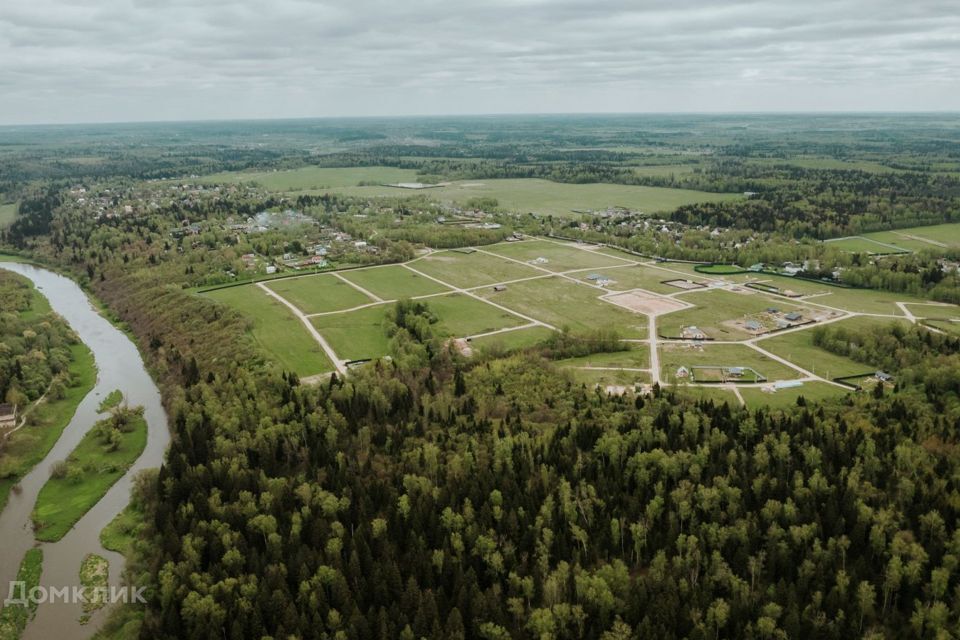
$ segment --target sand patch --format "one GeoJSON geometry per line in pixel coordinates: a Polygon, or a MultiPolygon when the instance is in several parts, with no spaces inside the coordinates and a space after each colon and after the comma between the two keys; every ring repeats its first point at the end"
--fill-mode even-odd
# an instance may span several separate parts
{"type": "Polygon", "coordinates": [[[605,296],[600,299],[635,312],[653,316],[665,314],[687,308],[692,305],[675,299],[661,296],[639,289],[635,289],[627,292],[605,296]]]}

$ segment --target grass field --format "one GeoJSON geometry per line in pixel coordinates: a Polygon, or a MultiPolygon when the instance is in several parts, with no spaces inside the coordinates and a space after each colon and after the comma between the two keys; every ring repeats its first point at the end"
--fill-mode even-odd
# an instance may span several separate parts
{"type": "Polygon", "coordinates": [[[16,216],[17,204],[13,203],[14,204],[0,204],[0,228],[4,227],[13,222],[16,216]]]}
{"type": "Polygon", "coordinates": [[[64,398],[41,402],[30,414],[27,426],[10,435],[0,455],[0,511],[5,507],[12,487],[37,464],[44,459],[72,418],[79,404],[96,384],[96,368],[92,354],[84,344],[71,345],[72,362],[69,368],[73,384],[65,390],[64,398]]]}
{"type": "Polygon", "coordinates": [[[270,282],[265,285],[293,304],[305,314],[310,314],[344,310],[373,302],[369,297],[347,283],[332,275],[317,275],[285,279],[270,282]]]}
{"type": "Polygon", "coordinates": [[[544,275],[542,271],[520,264],[479,252],[465,253],[454,251],[442,251],[411,262],[410,267],[460,288],[472,288],[511,280],[544,275]]]}
{"type": "Polygon", "coordinates": [[[602,387],[610,386],[623,386],[630,387],[639,383],[647,383],[651,380],[649,374],[645,372],[609,370],[589,370],[566,367],[560,367],[565,371],[579,384],[585,384],[589,386],[598,385],[602,387]]]}
{"type": "Polygon", "coordinates": [[[948,223],[937,225],[907,228],[890,231],[876,232],[864,234],[864,237],[879,241],[906,247],[916,250],[941,250],[945,248],[953,248],[960,247],[960,223],[948,223]]]}
{"type": "Polygon", "coordinates": [[[129,556],[133,544],[144,522],[144,513],[131,502],[102,530],[99,536],[102,546],[106,549],[120,553],[125,556],[129,556]]]}
{"type": "Polygon", "coordinates": [[[586,184],[559,183],[538,179],[487,179],[470,181],[457,181],[445,186],[417,191],[378,186],[337,188],[331,191],[356,196],[388,196],[399,197],[420,194],[444,203],[461,204],[473,198],[483,197],[496,199],[501,207],[523,213],[530,212],[561,217],[578,215],[576,211],[605,209],[611,206],[619,206],[647,212],[668,211],[683,205],[701,202],[715,202],[742,199],[742,194],[722,194],[690,190],[600,183],[586,184]]]}
{"type": "Polygon", "coordinates": [[[600,367],[605,368],[632,368],[649,369],[650,363],[649,348],[645,345],[634,344],[630,350],[626,351],[593,354],[581,357],[558,360],[555,364],[564,368],[600,367]]]}
{"type": "Polygon", "coordinates": [[[473,348],[479,350],[489,350],[495,352],[506,352],[533,346],[547,339],[554,332],[549,329],[537,326],[473,339],[469,342],[473,348]]]}
{"type": "Polygon", "coordinates": [[[278,363],[283,369],[294,372],[301,377],[332,371],[334,367],[321,348],[298,319],[283,305],[252,284],[210,291],[204,295],[234,308],[250,320],[252,337],[268,357],[278,363]]]}
{"type": "MultiPolygon", "coordinates": [[[[18,640],[37,607],[37,601],[30,599],[25,605],[11,602],[5,605],[0,613],[0,640],[18,640]]],[[[43,551],[39,548],[34,548],[27,551],[22,561],[17,574],[16,580],[24,585],[24,592],[29,594],[31,590],[39,585],[42,573],[43,551]]]]}
{"type": "Polygon", "coordinates": [[[33,515],[37,540],[51,542],[61,539],[80,518],[103,497],[108,490],[140,455],[146,445],[147,433],[147,424],[143,416],[137,415],[130,421],[130,430],[122,433],[119,445],[115,450],[108,450],[97,426],[91,428],[67,459],[68,470],[64,476],[51,476],[38,495],[33,515]]]}
{"type": "Polygon", "coordinates": [[[796,405],[798,396],[802,396],[810,403],[839,398],[849,393],[843,389],[823,382],[805,382],[801,387],[790,389],[779,390],[774,393],[768,393],[759,388],[744,388],[740,390],[747,407],[754,407],[765,406],[784,409],[796,405]]]}
{"type": "Polygon", "coordinates": [[[244,183],[253,182],[271,191],[287,191],[320,190],[345,187],[355,187],[362,183],[383,183],[412,182],[416,180],[416,171],[389,167],[322,168],[320,167],[306,167],[297,169],[282,171],[254,172],[227,172],[204,176],[200,181],[206,183],[244,183]]]}
{"type": "Polygon", "coordinates": [[[894,246],[890,246],[878,240],[869,238],[865,236],[852,236],[833,240],[826,241],[826,244],[833,248],[852,253],[883,254],[908,252],[910,250],[894,246]]]}
{"type": "Polygon", "coordinates": [[[375,268],[347,271],[341,274],[345,278],[385,300],[428,295],[444,292],[449,290],[430,279],[415,273],[401,266],[388,266],[375,268]]]}
{"type": "Polygon", "coordinates": [[[558,328],[568,327],[574,330],[582,331],[600,328],[615,328],[623,338],[647,338],[646,317],[598,299],[603,291],[574,283],[559,277],[520,282],[510,285],[506,291],[483,290],[479,295],[558,328]]]}
{"type": "Polygon", "coordinates": [[[388,354],[388,339],[384,331],[383,322],[390,305],[375,306],[348,312],[311,317],[312,323],[329,343],[339,357],[348,360],[358,360],[378,358],[388,354]]]}
{"type": "MultiPolygon", "coordinates": [[[[681,292],[682,289],[662,283],[667,280],[683,279],[682,276],[647,266],[628,266],[623,268],[607,269],[599,269],[595,271],[588,271],[577,274],[569,274],[586,281],[586,276],[596,274],[612,281],[606,288],[615,291],[624,291],[638,288],[657,293],[666,294],[681,292]]],[[[695,278],[687,278],[695,281],[699,281],[695,278]]]]}
{"type": "Polygon", "coordinates": [[[629,263],[622,260],[600,253],[579,248],[575,245],[559,244],[555,242],[543,240],[535,240],[512,243],[503,243],[484,248],[484,250],[516,260],[527,262],[540,258],[544,258],[548,261],[536,266],[555,272],[559,272],[580,269],[599,269],[604,267],[621,266],[629,263]]]}
{"type": "Polygon", "coordinates": [[[805,369],[825,378],[832,378],[860,373],[871,370],[869,366],[862,364],[845,357],[831,353],[814,345],[812,331],[806,330],[786,334],[769,338],[758,343],[760,347],[792,362],[805,369]]]}
{"type": "Polygon", "coordinates": [[[784,311],[793,311],[796,307],[781,300],[774,301],[761,294],[745,294],[719,290],[699,291],[683,295],[682,300],[696,305],[696,307],[675,312],[662,317],[658,321],[658,329],[661,334],[667,336],[679,336],[682,327],[691,325],[701,328],[709,337],[719,340],[734,340],[752,337],[749,333],[723,323],[763,312],[769,307],[774,307],[784,311]]]}
{"type": "Polygon", "coordinates": [[[494,331],[499,329],[527,324],[526,320],[463,294],[456,293],[433,298],[426,301],[431,311],[438,316],[439,320],[434,330],[441,335],[461,337],[494,331]]]}
{"type": "Polygon", "coordinates": [[[674,383],[677,369],[681,366],[690,367],[698,366],[751,367],[770,381],[791,379],[801,377],[797,371],[758,352],[745,345],[734,345],[724,344],[716,345],[706,344],[700,349],[684,344],[663,344],[660,355],[662,378],[674,383]]]}

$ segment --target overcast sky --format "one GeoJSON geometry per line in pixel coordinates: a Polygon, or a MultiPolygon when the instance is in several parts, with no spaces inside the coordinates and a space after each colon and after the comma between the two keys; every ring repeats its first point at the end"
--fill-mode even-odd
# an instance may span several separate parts
{"type": "Polygon", "coordinates": [[[0,124],[25,123],[473,113],[874,110],[960,110],[960,0],[767,0],[748,2],[714,0],[63,0],[0,0],[0,124]]]}

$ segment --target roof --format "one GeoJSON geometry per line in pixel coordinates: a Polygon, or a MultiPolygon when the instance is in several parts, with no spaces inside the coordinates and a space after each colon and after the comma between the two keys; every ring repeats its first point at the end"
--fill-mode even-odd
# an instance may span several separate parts
{"type": "Polygon", "coordinates": [[[735,366],[737,367],[731,367],[728,369],[729,373],[734,374],[741,374],[745,371],[743,367],[735,366]]]}
{"type": "Polygon", "coordinates": [[[747,320],[745,324],[745,326],[749,329],[759,329],[761,326],[759,322],[755,320],[747,320]]]}
{"type": "Polygon", "coordinates": [[[797,380],[785,380],[783,381],[778,381],[773,383],[774,389],[782,389],[795,388],[803,386],[803,381],[797,380]]]}
{"type": "Polygon", "coordinates": [[[785,316],[784,317],[788,320],[798,320],[802,318],[803,317],[801,313],[799,312],[792,312],[785,314],[785,316]]]}

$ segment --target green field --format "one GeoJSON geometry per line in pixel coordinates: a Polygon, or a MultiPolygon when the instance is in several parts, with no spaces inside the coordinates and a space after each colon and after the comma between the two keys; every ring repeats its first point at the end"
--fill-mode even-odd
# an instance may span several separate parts
{"type": "Polygon", "coordinates": [[[35,407],[29,415],[28,426],[15,432],[8,437],[0,457],[0,512],[6,504],[11,488],[28,472],[44,458],[59,438],[75,413],[78,405],[94,386],[96,381],[96,368],[92,354],[85,345],[79,343],[71,346],[72,361],[69,368],[72,384],[66,388],[64,398],[57,400],[46,400],[35,407]]]}
{"type": "Polygon", "coordinates": [[[657,293],[668,294],[680,292],[684,290],[662,282],[669,280],[686,279],[700,281],[695,278],[685,278],[677,274],[661,270],[654,267],[645,266],[628,266],[623,268],[607,269],[601,269],[594,271],[587,271],[570,275],[587,282],[586,276],[596,274],[613,281],[604,288],[614,291],[624,291],[638,288],[657,293]]]}
{"type": "Polygon", "coordinates": [[[525,178],[521,179],[490,179],[453,182],[444,186],[422,190],[410,190],[379,186],[359,187],[343,187],[331,190],[343,194],[363,197],[382,196],[400,197],[421,194],[438,201],[450,204],[462,204],[473,198],[495,198],[503,209],[524,213],[530,212],[561,217],[578,215],[575,211],[598,210],[613,206],[625,207],[646,212],[669,211],[683,205],[701,202],[716,202],[742,199],[742,194],[723,194],[680,189],[597,183],[585,184],[558,183],[540,179],[525,178]]]}
{"type": "Polygon", "coordinates": [[[258,172],[227,172],[204,176],[200,181],[206,183],[245,183],[252,182],[271,191],[324,190],[334,188],[355,187],[362,183],[391,183],[416,181],[416,171],[389,167],[323,168],[319,167],[305,167],[293,170],[258,172]]]}
{"type": "MultiPolygon", "coordinates": [[[[800,377],[799,372],[756,351],[745,345],[716,344],[718,345],[705,344],[702,348],[696,348],[691,345],[670,343],[661,345],[660,349],[661,373],[663,379],[674,382],[677,369],[681,366],[689,368],[694,366],[751,367],[770,381],[790,379],[800,377]]],[[[753,382],[745,376],[743,380],[753,382]]]]}
{"type": "Polygon", "coordinates": [[[598,252],[580,248],[576,245],[568,244],[559,244],[553,241],[541,240],[535,240],[510,243],[502,243],[483,249],[511,259],[529,262],[542,258],[548,261],[536,265],[543,269],[558,272],[580,269],[597,269],[605,267],[620,266],[630,263],[598,252]]]}
{"type": "Polygon", "coordinates": [[[833,248],[852,253],[882,254],[897,253],[901,253],[909,251],[908,249],[888,245],[880,241],[863,236],[852,236],[833,240],[829,240],[824,243],[833,248]]]}
{"type": "Polygon", "coordinates": [[[435,297],[426,301],[430,310],[440,318],[434,330],[441,335],[462,337],[489,332],[504,328],[527,324],[526,320],[464,294],[455,293],[445,296],[435,297]]]}
{"type": "Polygon", "coordinates": [[[305,314],[311,314],[345,310],[373,302],[369,297],[346,282],[332,275],[314,275],[273,281],[265,285],[293,304],[305,314]]]}
{"type": "MultiPolygon", "coordinates": [[[[37,607],[37,601],[30,599],[26,605],[12,602],[5,605],[0,613],[0,640],[18,640],[37,607]]],[[[42,573],[43,551],[39,548],[34,548],[27,551],[20,565],[17,575],[16,580],[24,585],[23,589],[26,594],[39,585],[42,573]]]]}
{"type": "Polygon", "coordinates": [[[723,323],[750,315],[763,313],[768,307],[774,307],[784,311],[790,311],[798,308],[781,300],[774,301],[760,294],[746,294],[720,290],[700,290],[681,296],[683,301],[698,305],[693,308],[681,310],[661,317],[658,321],[658,331],[665,336],[679,336],[683,326],[697,326],[711,338],[718,340],[734,340],[752,337],[749,333],[723,323]]]}
{"type": "Polygon", "coordinates": [[[542,271],[481,252],[466,253],[455,251],[441,251],[411,262],[410,267],[457,287],[466,288],[478,287],[513,280],[544,275],[542,271]]]}
{"type": "Polygon", "coordinates": [[[551,329],[536,326],[498,334],[490,335],[472,339],[469,344],[475,349],[482,350],[489,350],[495,352],[503,352],[530,347],[542,342],[554,333],[551,329]]]}
{"type": "Polygon", "coordinates": [[[641,344],[634,344],[630,350],[626,351],[593,354],[581,357],[564,359],[556,361],[556,365],[566,368],[629,368],[650,369],[649,347],[641,344]]]}
{"type": "Polygon", "coordinates": [[[906,228],[890,231],[876,232],[864,234],[864,237],[874,240],[888,243],[916,250],[942,250],[946,248],[955,248],[960,247],[960,223],[948,223],[936,225],[906,228]]]}
{"type": "Polygon", "coordinates": [[[647,383],[651,380],[649,374],[645,372],[614,370],[589,370],[566,367],[560,367],[565,371],[579,384],[585,384],[589,386],[623,386],[630,387],[639,383],[647,383]]]}
{"type": "Polygon", "coordinates": [[[766,406],[785,409],[796,405],[798,396],[803,396],[806,401],[813,403],[842,397],[848,393],[842,388],[822,382],[805,382],[801,387],[790,389],[782,389],[772,393],[765,392],[759,388],[742,388],[740,391],[747,407],[753,407],[766,406]]]}
{"type": "Polygon", "coordinates": [[[13,222],[16,216],[17,208],[18,204],[15,203],[11,204],[0,204],[0,228],[4,227],[13,222]]]}
{"type": "Polygon", "coordinates": [[[340,274],[346,279],[356,284],[384,300],[389,300],[428,295],[445,292],[449,290],[438,283],[401,266],[389,266],[375,268],[347,271],[340,274]]]}
{"type": "Polygon", "coordinates": [[[845,357],[831,353],[814,345],[812,330],[804,330],[773,337],[760,341],[758,346],[790,361],[805,369],[825,378],[832,378],[866,372],[870,370],[870,366],[862,364],[845,357]]]}
{"type": "Polygon", "coordinates": [[[33,514],[36,538],[41,541],[51,542],[61,539],[81,517],[103,497],[109,489],[126,471],[141,454],[146,444],[147,434],[147,422],[141,415],[135,415],[129,422],[128,430],[118,430],[120,441],[115,449],[108,448],[98,426],[92,427],[66,460],[67,472],[62,476],[52,475],[39,493],[33,514]]]}
{"type": "Polygon", "coordinates": [[[339,357],[348,360],[360,360],[377,358],[386,355],[388,350],[388,339],[384,330],[383,323],[390,305],[378,305],[362,309],[340,313],[311,317],[311,322],[329,343],[339,357]]]}
{"type": "Polygon", "coordinates": [[[478,293],[484,297],[560,329],[566,327],[578,331],[606,328],[616,329],[623,338],[647,338],[646,316],[635,314],[613,304],[598,299],[602,291],[575,283],[559,277],[551,277],[511,284],[506,291],[498,292],[488,289],[478,293]]]}
{"type": "Polygon", "coordinates": [[[251,321],[251,335],[267,356],[277,362],[283,369],[294,372],[299,376],[304,377],[334,370],[333,364],[299,320],[282,304],[253,284],[210,291],[204,295],[234,308],[251,321]]]}

